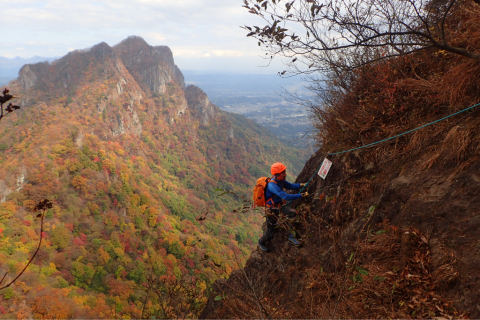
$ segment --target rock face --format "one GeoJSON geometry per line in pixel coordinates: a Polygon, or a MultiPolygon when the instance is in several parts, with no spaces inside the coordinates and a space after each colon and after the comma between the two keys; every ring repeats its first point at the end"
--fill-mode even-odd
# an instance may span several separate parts
{"type": "Polygon", "coordinates": [[[155,46],[154,48],[160,55],[170,71],[170,73],[174,75],[174,77],[178,83],[183,89],[185,88],[184,77],[182,73],[178,67],[174,64],[173,54],[168,46],[155,46]]]}
{"type": "Polygon", "coordinates": [[[194,116],[200,120],[203,125],[208,125],[212,119],[214,119],[218,111],[218,107],[217,107],[210,102],[206,94],[199,88],[193,85],[189,85],[185,90],[185,95],[187,99],[189,108],[194,116]]]}
{"type": "Polygon", "coordinates": [[[26,179],[27,175],[27,171],[25,167],[25,166],[22,165],[18,174],[19,175],[15,177],[16,184],[14,187],[15,190],[13,190],[7,186],[7,185],[4,180],[0,180],[0,203],[2,203],[6,201],[8,195],[12,193],[14,191],[20,191],[24,186],[27,181],[26,179]]]}
{"type": "Polygon", "coordinates": [[[16,191],[20,191],[23,187],[26,182],[27,171],[25,167],[26,166],[22,166],[18,177],[17,178],[17,186],[16,191]]]}
{"type": "Polygon", "coordinates": [[[20,82],[24,90],[27,90],[35,85],[37,81],[37,78],[34,72],[30,67],[30,65],[26,65],[21,68],[21,69],[19,73],[19,77],[18,79],[20,82]]]}
{"type": "Polygon", "coordinates": [[[111,129],[112,135],[116,136],[125,134],[129,132],[137,136],[141,136],[142,128],[137,112],[134,108],[134,102],[132,99],[129,104],[125,104],[124,108],[128,111],[126,114],[121,112],[117,112],[114,119],[114,124],[116,124],[116,128],[114,125],[111,129]]]}
{"type": "Polygon", "coordinates": [[[170,81],[175,80],[183,89],[184,85],[184,77],[174,63],[172,51],[167,47],[163,46],[151,47],[141,37],[129,37],[114,48],[120,58],[125,66],[145,92],[151,91],[153,93],[164,93],[166,90],[166,86],[170,81]]]}
{"type": "Polygon", "coordinates": [[[0,203],[2,203],[6,201],[6,198],[12,191],[6,184],[3,180],[0,180],[0,203]]]}

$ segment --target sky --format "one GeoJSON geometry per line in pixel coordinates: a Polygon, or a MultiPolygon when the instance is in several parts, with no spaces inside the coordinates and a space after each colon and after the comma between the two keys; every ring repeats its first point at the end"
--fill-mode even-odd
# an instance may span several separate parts
{"type": "Polygon", "coordinates": [[[243,25],[261,25],[261,21],[242,7],[243,0],[62,0],[0,0],[2,16],[2,26],[3,34],[0,55],[7,58],[29,58],[36,55],[43,57],[61,57],[73,50],[88,48],[103,41],[112,46],[133,34],[142,37],[151,45],[166,45],[171,48],[176,63],[181,70],[211,70],[228,73],[275,74],[284,70],[281,60],[275,60],[268,66],[268,60],[263,59],[265,52],[260,49],[255,39],[246,37],[247,32],[239,27],[243,25]]]}

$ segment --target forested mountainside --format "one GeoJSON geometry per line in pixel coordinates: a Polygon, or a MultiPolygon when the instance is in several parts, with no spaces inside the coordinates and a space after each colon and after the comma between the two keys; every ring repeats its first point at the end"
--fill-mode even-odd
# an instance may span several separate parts
{"type": "Polygon", "coordinates": [[[10,83],[8,88],[17,98],[14,102],[22,108],[2,119],[0,126],[0,272],[4,286],[22,270],[42,239],[40,250],[24,274],[10,287],[0,291],[0,318],[86,318],[195,317],[202,307],[211,283],[241,266],[258,239],[262,218],[258,212],[241,210],[242,196],[249,199],[252,186],[258,177],[268,175],[270,163],[285,161],[291,173],[299,173],[307,157],[301,151],[286,147],[264,129],[241,116],[224,112],[211,103],[200,87],[185,86],[182,73],[175,64],[170,49],[164,46],[152,47],[139,37],[130,37],[114,47],[101,43],[87,50],[75,51],[53,62],[25,65],[20,71],[18,79],[10,83]],[[42,234],[36,212],[31,212],[42,198],[53,200],[53,207],[45,212],[42,234]]]}
{"type": "MultiPolygon", "coordinates": [[[[253,252],[244,269],[233,272],[228,280],[218,280],[201,318],[277,318],[288,319],[311,318],[382,318],[438,318],[480,318],[480,173],[480,62],[441,50],[429,49],[371,64],[344,74],[327,84],[326,108],[316,110],[317,128],[322,146],[307,163],[296,181],[303,182],[314,176],[308,190],[312,197],[297,202],[298,217],[292,226],[281,220],[281,228],[270,245],[273,253],[253,252]],[[473,106],[474,108],[408,134],[367,148],[327,157],[334,162],[325,180],[315,175],[324,158],[329,154],[359,147],[401,134],[473,106]],[[287,236],[293,228],[304,245],[298,248],[286,243],[287,236]]],[[[462,0],[445,22],[446,31],[453,46],[480,53],[480,4],[462,0]]]]}

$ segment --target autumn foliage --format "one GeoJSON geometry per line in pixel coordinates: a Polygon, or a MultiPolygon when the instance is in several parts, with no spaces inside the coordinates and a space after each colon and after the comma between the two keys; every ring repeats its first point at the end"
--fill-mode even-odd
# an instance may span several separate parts
{"type": "MultiPolygon", "coordinates": [[[[120,60],[118,52],[103,43],[88,51],[74,52],[55,62],[30,66],[38,80],[34,86],[27,88],[18,80],[11,90],[21,94],[25,107],[3,119],[0,129],[0,183],[3,201],[0,205],[0,275],[8,280],[21,269],[32,255],[40,235],[38,220],[30,211],[42,199],[52,199],[53,206],[45,212],[42,246],[32,263],[15,285],[0,293],[0,314],[10,318],[139,318],[146,314],[155,315],[164,303],[158,294],[164,289],[152,287],[160,281],[172,297],[193,288],[196,295],[178,302],[179,309],[167,309],[165,314],[180,317],[179,310],[190,310],[190,315],[197,315],[203,304],[206,291],[217,278],[226,278],[236,265],[232,259],[236,253],[244,260],[256,241],[260,231],[261,217],[256,212],[232,213],[242,202],[234,194],[248,196],[254,180],[268,170],[269,164],[276,161],[279,154],[294,172],[299,172],[298,152],[283,146],[264,129],[240,116],[225,113],[213,106],[216,114],[208,123],[200,122],[188,108],[182,85],[173,77],[164,84],[164,92],[142,91],[146,84],[137,81],[120,60]],[[208,220],[200,222],[195,219],[209,210],[208,220]],[[231,192],[219,198],[217,187],[231,192]],[[187,278],[190,288],[175,282],[187,278]],[[154,265],[156,271],[154,279],[148,272],[154,265]]],[[[139,51],[147,44],[135,38],[129,50],[139,51]]],[[[157,66],[164,67],[162,60],[157,66]]]]}

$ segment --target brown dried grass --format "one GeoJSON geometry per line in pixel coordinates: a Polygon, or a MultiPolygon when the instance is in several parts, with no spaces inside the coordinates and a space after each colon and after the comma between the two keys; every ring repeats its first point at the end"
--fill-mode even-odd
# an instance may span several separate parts
{"type": "Polygon", "coordinates": [[[433,282],[436,287],[443,286],[448,284],[455,280],[459,275],[459,273],[454,266],[456,261],[455,259],[453,262],[445,264],[437,268],[432,274],[433,282]]]}
{"type": "Polygon", "coordinates": [[[467,156],[469,149],[471,141],[471,137],[472,133],[469,129],[462,129],[458,125],[450,129],[445,138],[440,146],[440,150],[441,156],[445,161],[452,161],[457,164],[463,161],[467,156]]]}
{"type": "Polygon", "coordinates": [[[348,319],[385,318],[432,318],[436,317],[455,318],[465,318],[453,306],[452,301],[442,298],[436,290],[454,280],[459,275],[454,266],[456,261],[451,261],[434,270],[427,238],[413,228],[398,230],[387,223],[380,225],[383,233],[368,232],[365,238],[359,237],[354,252],[342,272],[332,273],[325,273],[321,265],[300,269],[277,270],[261,283],[255,280],[255,274],[250,274],[251,279],[235,280],[235,288],[227,287],[218,315],[239,318],[252,318],[268,317],[274,319],[298,319],[343,318],[348,319]],[[276,284],[285,277],[291,281],[294,276],[301,285],[299,291],[288,293],[288,301],[283,295],[285,285],[278,284],[282,289],[275,288],[276,284]],[[406,232],[412,234],[410,246],[414,249],[412,255],[402,258],[400,235],[406,232]],[[400,259],[406,259],[405,270],[398,270],[393,267],[400,264],[400,259]],[[362,281],[353,281],[359,273],[362,277],[362,281]],[[270,284],[273,289],[267,289],[263,284],[270,284]],[[249,289],[250,283],[256,286],[255,290],[249,289]],[[360,269],[366,271],[368,275],[360,274],[360,269]]]}
{"type": "Polygon", "coordinates": [[[366,241],[361,241],[357,254],[360,262],[362,257],[375,256],[374,260],[362,267],[369,272],[369,276],[364,276],[361,283],[351,281],[346,285],[354,286],[347,296],[350,306],[359,316],[358,318],[371,318],[375,317],[386,318],[418,318],[435,317],[459,318],[464,317],[454,309],[451,301],[444,300],[436,293],[434,288],[440,283],[451,281],[458,275],[450,263],[439,268],[435,271],[436,278],[431,276],[432,266],[430,253],[427,239],[417,231],[413,229],[401,230],[414,234],[412,246],[416,249],[414,255],[407,260],[407,264],[404,270],[393,271],[391,266],[397,264],[400,251],[400,232],[386,224],[382,227],[387,233],[367,237],[366,241]]]}
{"type": "Polygon", "coordinates": [[[439,158],[441,153],[440,152],[436,152],[438,153],[429,154],[426,160],[425,160],[418,165],[418,171],[426,171],[430,169],[437,161],[439,158]]]}

